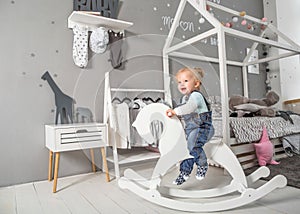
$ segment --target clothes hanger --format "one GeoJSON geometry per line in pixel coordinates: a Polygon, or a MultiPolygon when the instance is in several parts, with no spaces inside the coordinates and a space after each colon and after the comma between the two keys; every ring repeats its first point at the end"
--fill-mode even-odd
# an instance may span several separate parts
{"type": "Polygon", "coordinates": [[[123,102],[117,97],[115,97],[112,99],[112,103],[116,101],[118,101],[119,104],[123,102]]]}
{"type": "Polygon", "coordinates": [[[134,102],[134,104],[132,108],[133,109],[140,109],[140,105],[138,103],[134,102]]]}
{"type": "Polygon", "coordinates": [[[147,97],[146,99],[145,97],[141,99],[144,101],[149,101],[149,99],[152,103],[156,102],[150,97],[147,97]]]}
{"type": "Polygon", "coordinates": [[[122,102],[128,101],[129,103],[133,101],[129,98],[127,97],[126,97],[120,102],[124,103],[122,102]]]}
{"type": "Polygon", "coordinates": [[[159,102],[163,99],[160,98],[157,98],[155,101],[155,103],[159,102]]]}

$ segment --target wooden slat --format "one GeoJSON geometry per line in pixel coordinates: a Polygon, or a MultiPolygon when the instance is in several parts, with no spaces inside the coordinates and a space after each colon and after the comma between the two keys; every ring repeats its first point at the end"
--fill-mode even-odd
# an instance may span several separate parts
{"type": "MultiPolygon", "coordinates": [[[[35,189],[39,198],[39,202],[41,205],[43,210],[42,214],[65,213],[70,213],[69,209],[61,198],[60,196],[60,192],[59,191],[53,195],[52,190],[52,186],[53,182],[36,182],[34,183],[35,189]]],[[[60,187],[60,182],[58,186],[60,187]]]]}
{"type": "MultiPolygon", "coordinates": [[[[101,186],[99,186],[99,190],[101,191],[116,204],[124,211],[126,211],[126,213],[134,214],[147,213],[154,213],[173,214],[175,210],[173,210],[156,205],[143,199],[139,197],[135,194],[127,190],[121,190],[117,182],[113,181],[114,182],[109,182],[113,184],[114,185],[106,185],[106,182],[101,183],[101,186]],[[129,197],[132,200],[128,200],[129,197]]],[[[145,168],[146,164],[142,164],[138,167],[137,167],[140,174],[147,177],[143,172],[143,170],[145,170],[147,175],[149,173],[149,169],[145,168]]],[[[96,181],[95,178],[92,180],[98,183],[98,177],[96,181]]],[[[101,174],[101,177],[105,175],[101,174]]],[[[99,179],[103,179],[105,178],[101,178],[99,179]]],[[[109,210],[113,210],[112,208],[109,210]]],[[[115,212],[113,213],[117,213],[119,212],[115,212]]],[[[148,176],[151,176],[151,172],[150,175],[148,176]]],[[[91,187],[94,186],[93,184],[91,187]]],[[[107,212],[110,213],[112,212],[107,212]]]]}
{"type": "Polygon", "coordinates": [[[33,183],[29,183],[27,184],[18,185],[15,187],[16,193],[16,200],[17,204],[16,209],[17,207],[18,214],[39,213],[43,213],[43,210],[40,203],[39,202],[38,197],[35,191],[33,183]]]}
{"type": "Polygon", "coordinates": [[[246,143],[248,144],[237,144],[233,146],[231,146],[232,151],[237,155],[241,154],[255,151],[254,148],[253,144],[246,143]]]}
{"type": "Polygon", "coordinates": [[[275,147],[274,149],[275,153],[282,151],[284,151],[284,148],[282,147],[277,148],[275,147]]]}
{"type": "MultiPolygon", "coordinates": [[[[237,144],[236,143],[233,137],[230,140],[231,144],[231,148],[234,153],[237,157],[243,169],[245,169],[258,165],[258,162],[256,157],[255,150],[253,143],[249,143],[237,144]]],[[[285,153],[281,142],[280,139],[271,139],[272,144],[273,142],[274,148],[274,159],[276,160],[287,157],[285,153]]]]}
{"type": "Polygon", "coordinates": [[[242,164],[242,168],[245,169],[252,168],[250,167],[256,166],[259,164],[256,162],[247,162],[249,163],[242,164]]]}
{"type": "Polygon", "coordinates": [[[10,187],[6,187],[0,188],[0,213],[4,213],[15,214],[17,213],[16,210],[15,190],[14,186],[10,187]]]}
{"type": "MultiPolygon", "coordinates": [[[[96,178],[99,179],[103,180],[103,182],[99,184],[99,182],[95,183],[91,182],[87,182],[83,185],[81,184],[79,185],[83,187],[77,189],[83,197],[98,210],[99,213],[119,213],[121,214],[130,213],[123,209],[115,198],[108,195],[112,191],[109,189],[110,190],[104,189],[105,185],[102,185],[102,183],[106,185],[105,178],[101,176],[96,178]],[[99,191],[95,191],[95,188],[99,189],[97,190],[99,191]]],[[[123,198],[124,203],[128,203],[128,200],[124,199],[123,198]]],[[[116,196],[118,198],[120,193],[119,191],[116,196]]],[[[110,188],[111,186],[112,185],[107,186],[110,188]]]]}
{"type": "MultiPolygon", "coordinates": [[[[61,199],[72,214],[76,214],[89,213],[93,214],[102,213],[102,212],[93,206],[89,200],[82,194],[81,195],[80,189],[86,188],[85,187],[86,183],[90,182],[91,174],[87,174],[85,175],[73,176],[66,178],[64,178],[60,179],[60,185],[66,188],[59,192],[54,194],[59,194],[59,198],[61,198],[61,199]]],[[[102,195],[97,195],[98,198],[102,195]]],[[[96,193],[98,192],[94,190],[95,194],[96,193]]]]}
{"type": "Polygon", "coordinates": [[[243,156],[238,158],[239,162],[241,163],[247,161],[248,161],[251,160],[249,161],[255,160],[256,162],[257,159],[255,154],[251,154],[249,155],[243,156]]]}
{"type": "Polygon", "coordinates": [[[276,138],[277,139],[270,139],[271,142],[275,145],[282,145],[282,143],[280,139],[276,138]]]}
{"type": "Polygon", "coordinates": [[[257,160],[254,147],[252,143],[248,143],[238,144],[236,143],[234,138],[231,138],[231,148],[234,153],[237,157],[243,169],[246,169],[257,165],[257,160]]]}

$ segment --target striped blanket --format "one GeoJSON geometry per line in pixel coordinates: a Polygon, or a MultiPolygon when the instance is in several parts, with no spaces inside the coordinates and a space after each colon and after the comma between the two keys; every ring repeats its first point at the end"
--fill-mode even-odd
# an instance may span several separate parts
{"type": "Polygon", "coordinates": [[[237,143],[254,142],[260,140],[262,133],[263,126],[267,126],[266,127],[268,131],[269,138],[276,138],[296,133],[300,133],[300,116],[295,115],[291,115],[294,124],[286,120],[281,117],[250,117],[236,118],[230,117],[230,126],[235,137],[237,143]]]}

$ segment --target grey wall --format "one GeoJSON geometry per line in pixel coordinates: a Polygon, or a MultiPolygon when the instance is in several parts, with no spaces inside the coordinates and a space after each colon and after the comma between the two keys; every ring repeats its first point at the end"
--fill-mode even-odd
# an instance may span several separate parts
{"type": "MultiPolygon", "coordinates": [[[[2,22],[1,26],[0,43],[1,50],[0,54],[1,68],[0,77],[1,117],[0,186],[47,179],[48,165],[48,151],[45,147],[44,124],[54,124],[55,107],[54,96],[48,84],[40,79],[45,70],[50,72],[56,82],[65,93],[75,98],[77,106],[90,108],[96,116],[97,121],[102,122],[103,98],[103,80],[105,71],[112,71],[112,85],[116,87],[121,85],[125,87],[143,87],[150,88],[162,87],[162,68],[161,51],[169,29],[167,22],[163,22],[164,18],[174,16],[179,0],[142,0],[124,0],[118,18],[135,23],[126,33],[127,38],[124,43],[124,49],[127,61],[124,70],[114,70],[108,61],[109,51],[97,55],[90,52],[88,67],[82,70],[73,63],[72,54],[72,47],[73,35],[72,30],[67,28],[67,19],[73,9],[73,1],[47,0],[2,0],[0,4],[0,18],[2,22]]],[[[66,152],[61,155],[59,176],[89,172],[91,168],[89,161],[89,154],[83,150],[74,152],[66,152]]],[[[210,95],[215,95],[219,94],[218,69],[217,65],[173,58],[171,62],[171,72],[175,73],[181,66],[203,66],[207,71],[205,86],[210,95]]],[[[200,25],[199,20],[200,16],[189,5],[182,18],[183,22],[176,35],[176,42],[194,35],[209,28],[207,23],[200,25]],[[188,30],[187,25],[193,23],[194,29],[188,30]]],[[[244,10],[255,17],[262,17],[262,2],[258,0],[249,1],[245,0],[231,0],[229,1],[219,1],[223,4],[239,11],[244,10]]],[[[250,97],[263,97],[265,93],[265,75],[262,71],[259,75],[250,75],[250,97]],[[252,87],[251,82],[255,82],[255,87],[252,87]]],[[[245,48],[249,46],[247,42],[229,38],[227,54],[231,59],[242,59],[245,55],[245,48]]],[[[229,67],[229,94],[242,94],[242,89],[240,68],[229,67]]],[[[216,46],[208,40],[189,48],[198,53],[200,49],[204,55],[216,55],[216,46]]],[[[215,15],[224,20],[230,20],[231,16],[213,11],[215,15]]],[[[100,152],[96,151],[96,162],[100,166],[100,152]]]]}

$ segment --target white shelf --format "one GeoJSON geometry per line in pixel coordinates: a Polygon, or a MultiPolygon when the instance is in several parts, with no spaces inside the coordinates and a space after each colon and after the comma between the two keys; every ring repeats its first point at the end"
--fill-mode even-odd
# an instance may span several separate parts
{"type": "Polygon", "coordinates": [[[111,91],[118,92],[159,92],[164,93],[165,91],[166,90],[152,89],[133,89],[117,88],[111,88],[111,91]]]}
{"type": "MultiPolygon", "coordinates": [[[[150,160],[157,159],[160,157],[160,154],[158,153],[145,150],[143,151],[138,151],[135,155],[131,150],[131,154],[130,152],[122,154],[118,154],[119,164],[125,164],[137,162],[150,160]]],[[[112,156],[108,156],[110,157],[107,157],[107,161],[114,163],[114,160],[112,156]]]]}
{"type": "Polygon", "coordinates": [[[71,15],[68,18],[68,28],[73,28],[75,24],[83,25],[84,26],[88,26],[90,31],[91,30],[96,29],[96,28],[103,27],[115,30],[121,31],[126,29],[133,25],[133,23],[120,20],[116,19],[109,18],[101,16],[95,15],[80,11],[73,11],[71,15]]]}

